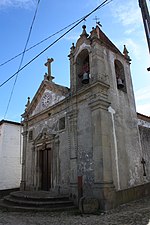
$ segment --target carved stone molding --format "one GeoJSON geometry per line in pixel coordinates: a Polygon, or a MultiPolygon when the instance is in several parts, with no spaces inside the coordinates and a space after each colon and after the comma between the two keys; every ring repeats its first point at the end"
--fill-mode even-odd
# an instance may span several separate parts
{"type": "Polygon", "coordinates": [[[28,131],[23,131],[25,132],[22,132],[23,137],[26,137],[28,135],[28,131]]]}
{"type": "Polygon", "coordinates": [[[67,113],[67,116],[69,120],[75,120],[77,118],[78,110],[76,109],[73,110],[67,113]]]}
{"type": "Polygon", "coordinates": [[[89,103],[89,105],[92,111],[96,110],[97,109],[101,109],[108,110],[108,106],[109,107],[111,103],[105,100],[101,99],[97,99],[93,100],[93,101],[89,103]]]}

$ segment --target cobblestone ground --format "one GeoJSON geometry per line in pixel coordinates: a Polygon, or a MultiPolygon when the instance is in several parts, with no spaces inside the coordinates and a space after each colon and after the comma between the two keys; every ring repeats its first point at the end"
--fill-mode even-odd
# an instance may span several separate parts
{"type": "Polygon", "coordinates": [[[123,205],[116,209],[110,211],[106,213],[101,213],[94,215],[82,215],[78,212],[76,211],[62,212],[41,212],[43,213],[29,212],[6,212],[0,211],[0,225],[150,225],[150,197],[149,197],[124,205],[123,205]]]}

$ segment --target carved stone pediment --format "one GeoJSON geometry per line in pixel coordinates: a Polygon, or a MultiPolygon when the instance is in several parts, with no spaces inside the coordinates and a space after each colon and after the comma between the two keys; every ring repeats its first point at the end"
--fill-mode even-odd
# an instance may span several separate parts
{"type": "Polygon", "coordinates": [[[48,132],[46,128],[44,128],[41,133],[40,132],[36,138],[35,137],[34,144],[36,145],[46,143],[46,142],[54,140],[56,134],[50,133],[48,132]]]}
{"type": "Polygon", "coordinates": [[[46,109],[54,105],[64,99],[69,92],[69,89],[60,85],[58,85],[52,82],[50,82],[47,80],[43,80],[37,92],[31,102],[27,104],[25,112],[30,116],[33,116],[39,113],[40,113],[46,109]]]}

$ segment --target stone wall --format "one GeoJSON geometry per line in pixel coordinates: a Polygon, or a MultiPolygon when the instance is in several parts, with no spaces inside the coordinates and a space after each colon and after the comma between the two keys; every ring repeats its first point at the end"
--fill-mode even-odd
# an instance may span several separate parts
{"type": "Polygon", "coordinates": [[[128,202],[132,201],[148,196],[150,196],[150,183],[146,183],[146,184],[136,186],[136,187],[131,188],[119,191],[116,192],[116,200],[113,202],[115,202],[114,207],[118,206],[122,204],[128,203],[128,202]]]}
{"type": "Polygon", "coordinates": [[[112,162],[113,178],[116,189],[117,190],[125,189],[131,187],[142,184],[143,182],[142,171],[141,162],[140,164],[141,158],[141,148],[139,140],[139,136],[137,124],[137,116],[135,107],[135,103],[133,91],[132,82],[130,71],[130,64],[124,60],[124,58],[120,55],[110,51],[107,48],[105,51],[105,57],[107,68],[107,72],[109,75],[109,82],[110,86],[109,93],[109,100],[111,103],[111,107],[113,111],[112,113],[112,125],[109,127],[112,131],[111,143],[112,149],[112,162]],[[126,84],[126,90],[117,88],[116,73],[114,63],[116,59],[121,63],[124,69],[124,73],[126,81],[125,86],[126,84]]]}
{"type": "Polygon", "coordinates": [[[140,137],[141,141],[142,151],[142,156],[145,161],[145,167],[146,173],[145,180],[150,181],[150,128],[142,126],[139,126],[140,137]]]}

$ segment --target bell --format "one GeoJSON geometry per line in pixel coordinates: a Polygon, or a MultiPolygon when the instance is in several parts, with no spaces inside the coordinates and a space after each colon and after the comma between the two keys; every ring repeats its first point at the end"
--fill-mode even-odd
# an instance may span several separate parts
{"type": "Polygon", "coordinates": [[[118,77],[117,82],[118,89],[120,89],[124,88],[124,85],[121,78],[119,78],[118,77]]]}
{"type": "Polygon", "coordinates": [[[85,84],[89,83],[89,74],[85,72],[84,72],[82,80],[82,83],[85,84]]]}

